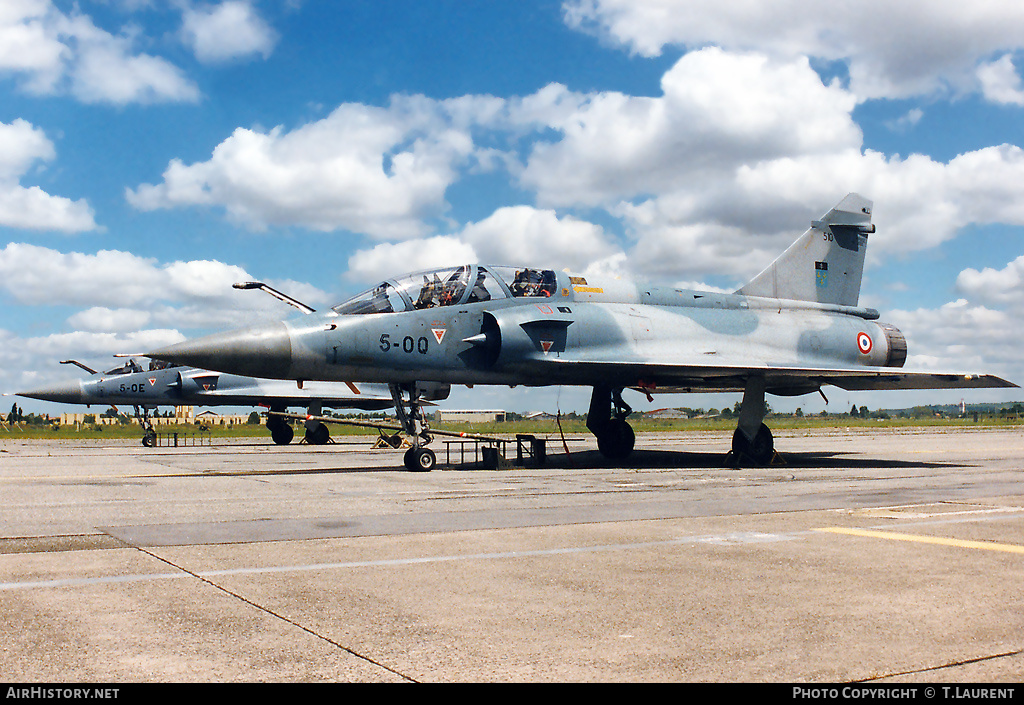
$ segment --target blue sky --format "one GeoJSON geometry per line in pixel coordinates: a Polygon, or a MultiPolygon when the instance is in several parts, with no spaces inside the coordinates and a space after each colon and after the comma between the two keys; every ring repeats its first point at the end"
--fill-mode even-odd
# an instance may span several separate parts
{"type": "MultiPolygon", "coordinates": [[[[103,367],[114,353],[139,351],[219,329],[292,313],[272,298],[230,289],[232,282],[257,277],[320,308],[394,273],[465,260],[528,263],[730,290],[754,275],[820,215],[853,190],[875,201],[875,232],[861,300],[907,333],[913,366],[990,372],[1024,381],[1020,351],[1024,322],[1024,90],[1024,6],[1010,0],[963,3],[924,0],[818,3],[807,0],[765,1],[740,10],[712,0],[518,0],[514,2],[433,1],[191,0],[5,0],[0,18],[0,391],[20,391],[68,377],[66,357],[103,367]]],[[[453,394],[452,406],[520,410],[585,408],[586,391],[479,389],[453,394]]],[[[831,408],[896,406],[923,401],[1018,399],[1012,392],[848,394],[833,390],[831,408]]],[[[732,399],[676,397],[655,405],[722,406],[732,399]]],[[[818,410],[818,396],[774,403],[818,410]]]]}

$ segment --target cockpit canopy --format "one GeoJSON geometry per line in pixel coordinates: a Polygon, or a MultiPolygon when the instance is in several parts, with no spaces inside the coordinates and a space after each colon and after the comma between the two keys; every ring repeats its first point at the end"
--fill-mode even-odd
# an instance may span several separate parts
{"type": "MultiPolygon", "coordinates": [[[[113,376],[131,374],[144,371],[144,368],[137,362],[133,358],[129,358],[124,365],[111,369],[105,372],[105,376],[113,376]]],[[[148,370],[151,371],[171,368],[180,366],[178,364],[155,360],[150,360],[148,366],[148,370]]]]}
{"type": "Polygon", "coordinates": [[[400,312],[480,302],[513,297],[549,297],[556,292],[556,276],[553,270],[496,266],[465,265],[457,267],[419,272],[384,282],[334,307],[336,313],[345,315],[400,312]]]}

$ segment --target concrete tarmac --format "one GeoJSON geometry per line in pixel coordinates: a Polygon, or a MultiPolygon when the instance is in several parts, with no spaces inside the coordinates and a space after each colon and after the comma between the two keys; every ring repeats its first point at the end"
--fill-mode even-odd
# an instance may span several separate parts
{"type": "Polygon", "coordinates": [[[1019,430],[855,430],[775,432],[781,462],[766,468],[723,468],[731,433],[642,434],[628,463],[605,462],[589,440],[550,441],[545,466],[482,470],[462,465],[420,474],[402,469],[402,451],[371,449],[369,437],[324,446],[275,446],[268,440],[220,441],[211,446],[146,448],[133,442],[0,441],[0,672],[8,682],[236,682],[271,681],[448,682],[468,681],[788,682],[1020,682],[1024,674],[1024,432],[1019,430]]]}

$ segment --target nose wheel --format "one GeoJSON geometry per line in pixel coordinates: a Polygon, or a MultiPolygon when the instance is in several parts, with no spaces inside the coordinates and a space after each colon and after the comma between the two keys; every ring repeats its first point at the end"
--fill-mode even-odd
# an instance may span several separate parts
{"type": "Polygon", "coordinates": [[[436,455],[431,449],[423,447],[413,447],[406,451],[404,459],[404,464],[407,470],[414,472],[430,472],[436,465],[436,455]]]}
{"type": "Polygon", "coordinates": [[[154,447],[157,442],[157,435],[153,426],[149,418],[149,409],[141,408],[137,405],[134,407],[135,415],[144,431],[144,435],[141,443],[146,447],[154,447]]]}
{"type": "Polygon", "coordinates": [[[412,447],[406,451],[404,458],[404,464],[407,470],[414,472],[430,472],[436,465],[436,456],[433,451],[425,447],[432,439],[427,426],[423,420],[420,408],[419,392],[414,382],[409,389],[409,400],[404,402],[402,386],[397,384],[389,385],[398,418],[406,435],[411,439],[412,447]]]}

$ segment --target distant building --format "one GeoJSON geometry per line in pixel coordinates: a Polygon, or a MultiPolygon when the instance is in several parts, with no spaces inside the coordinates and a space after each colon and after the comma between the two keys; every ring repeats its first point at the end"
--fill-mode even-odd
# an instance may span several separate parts
{"type": "Polygon", "coordinates": [[[437,412],[438,422],[443,423],[475,423],[504,422],[506,419],[506,412],[499,410],[440,410],[437,412]]]}
{"type": "Polygon", "coordinates": [[[194,423],[201,423],[208,426],[217,425],[223,425],[246,424],[249,418],[249,414],[239,415],[227,415],[219,414],[210,410],[208,410],[194,416],[194,423]]]}
{"type": "MultiPolygon", "coordinates": [[[[175,408],[174,416],[162,416],[150,415],[149,420],[153,426],[202,423],[208,426],[218,425],[245,424],[248,420],[248,414],[240,415],[222,415],[210,410],[205,411],[197,415],[193,406],[180,406],[175,408]]],[[[106,417],[92,411],[91,413],[62,413],[59,418],[61,426],[74,426],[86,423],[85,418],[90,417],[90,423],[98,425],[116,425],[122,422],[120,417],[106,417]]],[[[130,413],[128,423],[139,424],[139,419],[130,413]]]]}
{"type": "Polygon", "coordinates": [[[689,413],[679,408],[665,408],[649,411],[644,413],[644,418],[651,419],[666,419],[670,420],[679,419],[689,419],[690,417],[689,413]]]}
{"type": "Polygon", "coordinates": [[[524,419],[532,421],[553,421],[557,420],[557,416],[548,412],[536,411],[534,412],[530,412],[524,415],[524,419]]]}

